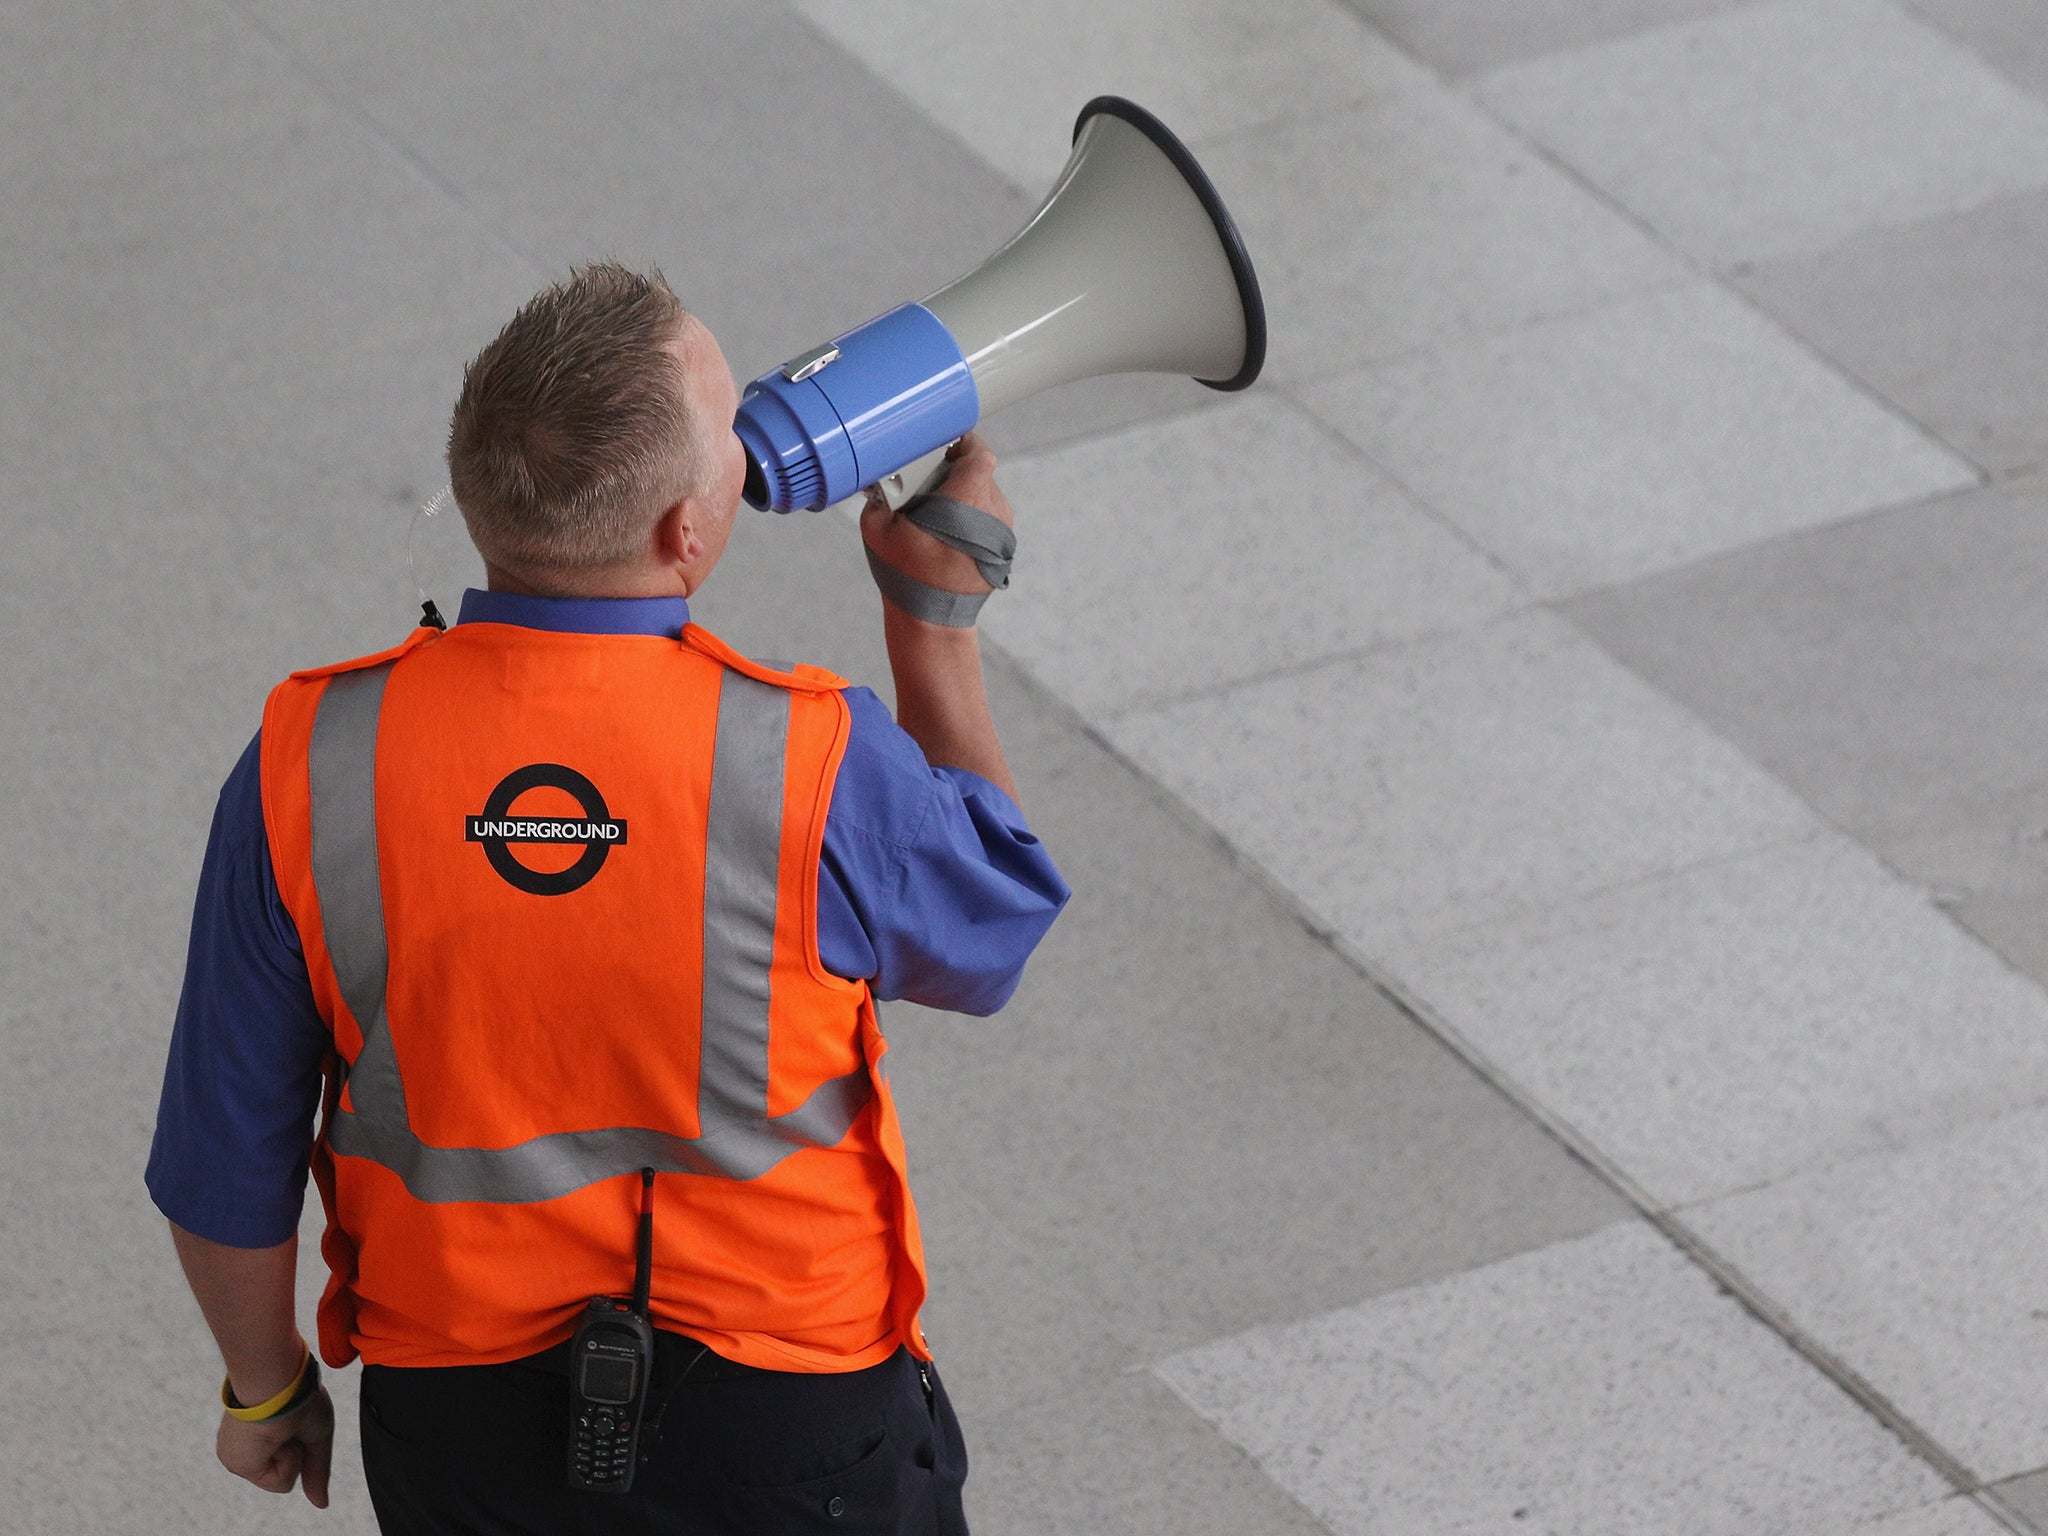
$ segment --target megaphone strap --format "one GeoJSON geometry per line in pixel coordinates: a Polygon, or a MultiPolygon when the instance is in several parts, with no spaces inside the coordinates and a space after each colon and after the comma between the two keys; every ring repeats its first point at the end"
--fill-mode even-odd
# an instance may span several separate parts
{"type": "Polygon", "coordinates": [[[956,550],[973,558],[984,579],[997,591],[1007,587],[1016,545],[1015,531],[998,518],[976,506],[936,494],[926,494],[905,504],[899,515],[956,550]]]}
{"type": "MultiPolygon", "coordinates": [[[[997,591],[1007,587],[1016,544],[1014,530],[999,519],[975,506],[941,496],[925,495],[905,505],[899,514],[937,539],[973,559],[985,580],[997,591]]],[[[989,593],[959,593],[941,589],[902,574],[867,549],[867,559],[876,585],[888,601],[919,620],[948,627],[972,627],[989,593]]]]}
{"type": "Polygon", "coordinates": [[[872,576],[885,599],[913,617],[932,624],[960,628],[972,627],[988,593],[964,594],[940,589],[901,574],[885,563],[869,548],[867,557],[872,576]]]}

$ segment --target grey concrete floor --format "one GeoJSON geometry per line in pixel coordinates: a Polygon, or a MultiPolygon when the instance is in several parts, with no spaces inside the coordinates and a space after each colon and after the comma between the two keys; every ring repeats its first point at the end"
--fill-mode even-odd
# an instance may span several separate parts
{"type": "MultiPolygon", "coordinates": [[[[886,1015],[936,1285],[927,1322],[969,1430],[978,1532],[1844,1532],[1944,1536],[2047,1524],[2048,901],[2041,382],[2048,377],[2048,30],[2031,0],[1145,0],[1127,5],[849,0],[315,5],[306,0],[0,2],[0,721],[17,808],[0,908],[0,1277],[0,1532],[372,1530],[353,1470],[326,1516],[235,1484],[210,1459],[216,1363],[140,1181],[211,798],[284,671],[388,645],[417,611],[407,549],[445,606],[474,564],[442,523],[416,528],[462,363],[542,281],[598,253],[661,263],[744,376],[970,266],[1014,229],[1059,165],[1073,110],[1103,89],[1149,104],[1193,142],[1245,227],[1275,323],[1269,381],[1228,401],[1178,379],[1101,379],[1042,396],[992,422],[1023,536],[1017,588],[987,609],[995,699],[1027,806],[1077,892],[1011,1008],[989,1022],[897,1009],[886,1015]]],[[[848,523],[750,517],[697,615],[739,646],[884,683],[876,608],[848,523]]]]}

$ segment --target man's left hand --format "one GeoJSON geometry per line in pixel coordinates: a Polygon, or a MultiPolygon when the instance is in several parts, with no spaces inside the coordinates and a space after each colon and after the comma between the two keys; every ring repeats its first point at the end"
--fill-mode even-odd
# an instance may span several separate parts
{"type": "Polygon", "coordinates": [[[303,1409],[283,1419],[250,1423],[223,1413],[217,1440],[217,1456],[226,1469],[268,1491],[285,1494],[302,1481],[306,1498],[318,1509],[328,1507],[335,1423],[333,1405],[324,1385],[303,1409]]]}

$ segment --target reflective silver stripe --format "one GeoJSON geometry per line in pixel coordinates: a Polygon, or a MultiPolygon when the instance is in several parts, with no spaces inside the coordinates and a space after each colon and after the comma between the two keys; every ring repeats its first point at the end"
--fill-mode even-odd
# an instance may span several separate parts
{"type": "Polygon", "coordinates": [[[599,1180],[651,1166],[660,1171],[747,1180],[760,1177],[801,1147],[830,1147],[842,1141],[874,1091],[865,1066],[820,1085],[803,1105],[779,1117],[767,1115],[769,984],[774,947],[784,774],[791,704],[788,692],[727,669],[722,677],[708,818],[699,1089],[700,1136],[693,1139],[646,1127],[621,1127],[545,1135],[508,1148],[435,1147],[413,1135],[384,1005],[388,956],[376,847],[374,765],[386,665],[332,677],[318,706],[309,756],[314,878],[328,950],[344,999],[363,1033],[363,1047],[347,1078],[351,1110],[336,1113],[329,1132],[334,1152],[369,1159],[393,1171],[420,1201],[520,1203],[558,1198],[599,1180]]]}
{"type": "Polygon", "coordinates": [[[362,1034],[363,1046],[348,1075],[355,1114],[337,1117],[332,1142],[338,1152],[371,1127],[403,1133],[407,1124],[404,1090],[385,1017],[388,950],[382,903],[375,816],[375,748],[382,701],[392,662],[331,677],[323,692],[312,732],[309,753],[312,869],[325,940],[341,993],[362,1034]]]}
{"type": "Polygon", "coordinates": [[[769,1081],[769,984],[774,950],[790,698],[787,691],[726,669],[721,680],[708,815],[703,928],[702,1038],[698,1102],[700,1123],[707,1137],[767,1117],[769,1081]]]}
{"type": "Polygon", "coordinates": [[[332,677],[324,690],[313,727],[309,752],[313,874],[328,948],[343,999],[367,1036],[384,997],[388,958],[381,897],[375,823],[375,745],[382,698],[391,663],[332,677]]]}
{"type": "MultiPolygon", "coordinates": [[[[749,1180],[762,1176],[798,1149],[838,1145],[873,1092],[865,1067],[822,1084],[804,1105],[782,1117],[719,1126],[695,1140],[648,1128],[626,1127],[550,1134],[505,1148],[435,1147],[421,1141],[406,1128],[366,1121],[359,1101],[356,1115],[336,1115],[330,1140],[336,1153],[363,1157],[397,1173],[415,1199],[430,1203],[465,1201],[520,1203],[556,1199],[597,1181],[653,1167],[660,1172],[749,1180]]],[[[349,1077],[352,1094],[361,1074],[349,1077]]]]}

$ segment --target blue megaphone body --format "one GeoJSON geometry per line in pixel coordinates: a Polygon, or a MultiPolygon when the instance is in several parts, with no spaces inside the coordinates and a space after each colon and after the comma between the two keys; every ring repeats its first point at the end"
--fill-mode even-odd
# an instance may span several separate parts
{"type": "Polygon", "coordinates": [[[1048,386],[1102,373],[1150,371],[1190,374],[1217,389],[1242,389],[1256,378],[1265,360],[1265,318],[1257,280],[1233,221],[1200,167],[1179,140],[1152,115],[1120,97],[1090,101],[1077,120],[1073,152],[1058,181],[1022,230],[977,269],[921,302],[903,304],[764,374],[745,390],[734,427],[748,458],[744,496],[752,505],[781,512],[822,508],[872,485],[890,483],[892,504],[909,490],[890,478],[971,430],[982,416],[1048,386]]]}
{"type": "Polygon", "coordinates": [[[742,399],[735,427],[748,456],[745,496],[753,505],[780,511],[821,508],[859,491],[972,429],[982,414],[979,393],[966,358],[947,327],[925,305],[908,302],[754,380],[742,399]]]}

